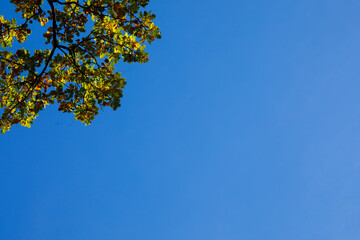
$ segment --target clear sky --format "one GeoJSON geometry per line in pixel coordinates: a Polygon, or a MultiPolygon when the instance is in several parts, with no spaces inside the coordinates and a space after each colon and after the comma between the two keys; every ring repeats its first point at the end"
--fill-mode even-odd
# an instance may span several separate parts
{"type": "MultiPolygon", "coordinates": [[[[42,111],[32,128],[14,127],[10,132],[0,136],[0,240],[7,240],[285,240],[360,240],[360,2],[356,0],[247,0],[205,0],[151,0],[150,9],[158,15],[156,23],[161,27],[163,37],[149,48],[151,61],[146,64],[118,65],[119,69],[127,79],[122,106],[118,111],[107,110],[101,113],[90,127],[74,120],[72,115],[58,112],[55,106],[42,111]]],[[[1,14],[9,16],[10,4],[2,0],[1,14]]],[[[40,36],[32,40],[34,44],[41,40],[40,36]]]]}

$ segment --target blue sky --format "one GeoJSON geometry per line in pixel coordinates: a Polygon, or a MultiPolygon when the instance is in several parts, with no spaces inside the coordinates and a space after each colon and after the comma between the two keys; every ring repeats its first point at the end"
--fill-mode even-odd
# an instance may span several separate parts
{"type": "MultiPolygon", "coordinates": [[[[161,27],[163,37],[149,48],[151,61],[146,64],[121,64],[117,67],[127,79],[122,106],[117,112],[106,110],[99,115],[92,125],[86,126],[74,120],[72,115],[59,113],[55,107],[49,107],[39,115],[31,129],[16,127],[0,137],[0,239],[9,240],[84,240],[112,240],[116,239],[137,240],[265,240],[355,240],[360,239],[360,39],[360,1],[308,0],[296,1],[274,0],[235,1],[191,0],[176,1],[152,0],[149,8],[158,15],[156,23],[161,27]]],[[[0,13],[7,16],[10,4],[4,1],[0,13]]],[[[35,37],[30,44],[38,43],[35,37]]]]}

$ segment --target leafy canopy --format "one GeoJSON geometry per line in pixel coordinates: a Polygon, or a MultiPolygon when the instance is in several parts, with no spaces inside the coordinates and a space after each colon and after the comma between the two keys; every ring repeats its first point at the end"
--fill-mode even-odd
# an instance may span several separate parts
{"type": "Polygon", "coordinates": [[[0,14],[0,45],[4,49],[0,51],[0,107],[1,111],[0,128],[2,133],[6,132],[15,124],[30,127],[38,113],[48,105],[56,101],[59,105],[59,111],[73,113],[76,119],[89,125],[101,108],[108,106],[115,110],[120,106],[120,99],[123,93],[122,89],[126,83],[124,78],[115,69],[115,64],[122,60],[128,63],[136,62],[143,63],[149,61],[148,54],[144,51],[145,44],[161,38],[159,28],[152,23],[156,15],[144,10],[150,0],[9,0],[15,5],[17,13],[21,13],[23,23],[19,24],[15,19],[7,20],[0,14]],[[25,42],[32,32],[30,26],[36,23],[46,26],[43,36],[48,49],[31,51],[23,48],[11,51],[15,39],[20,44],[25,42]]]}

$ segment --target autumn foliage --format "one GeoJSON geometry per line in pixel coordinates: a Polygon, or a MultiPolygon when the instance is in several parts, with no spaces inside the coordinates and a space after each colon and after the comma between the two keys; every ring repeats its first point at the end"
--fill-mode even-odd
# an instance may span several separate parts
{"type": "Polygon", "coordinates": [[[23,20],[19,25],[15,19],[7,20],[0,14],[0,43],[3,49],[0,53],[0,107],[1,111],[0,126],[2,133],[6,132],[15,124],[30,127],[39,112],[48,105],[57,102],[59,107],[59,111],[73,113],[76,119],[89,124],[103,107],[110,107],[115,110],[120,106],[120,99],[123,94],[122,90],[126,83],[120,72],[116,72],[115,65],[121,60],[128,63],[136,62],[143,63],[149,60],[145,45],[161,37],[159,29],[153,22],[155,15],[144,9],[148,4],[149,0],[26,0],[11,0],[23,20]],[[44,27],[43,40],[48,48],[32,51],[22,48],[13,50],[14,41],[18,41],[17,47],[25,42],[31,33],[31,24],[40,24],[44,27]]]}

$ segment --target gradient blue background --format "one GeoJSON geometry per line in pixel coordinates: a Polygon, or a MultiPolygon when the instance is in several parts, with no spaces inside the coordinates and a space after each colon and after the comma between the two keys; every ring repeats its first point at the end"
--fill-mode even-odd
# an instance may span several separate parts
{"type": "MultiPolygon", "coordinates": [[[[121,108],[115,112],[107,110],[99,115],[92,125],[86,127],[73,119],[72,115],[59,113],[53,105],[42,112],[31,129],[15,127],[7,134],[0,136],[0,240],[7,240],[201,240],[360,240],[360,2],[356,0],[257,0],[241,1],[187,0],[177,1],[153,0],[149,8],[158,15],[156,23],[161,27],[163,38],[150,47],[150,64],[118,65],[128,82],[121,108]]],[[[1,13],[10,17],[10,3],[2,1],[1,13]]],[[[40,36],[30,41],[34,48],[40,36]]]]}

